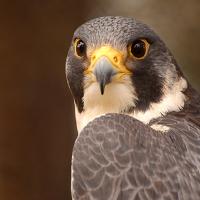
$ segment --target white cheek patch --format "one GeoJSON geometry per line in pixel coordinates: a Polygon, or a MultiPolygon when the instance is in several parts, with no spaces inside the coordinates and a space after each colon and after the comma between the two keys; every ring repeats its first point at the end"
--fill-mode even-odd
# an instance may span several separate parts
{"type": "Polygon", "coordinates": [[[99,84],[98,83],[94,83],[84,91],[84,98],[83,96],[84,106],[85,110],[92,109],[110,110],[110,111],[114,110],[117,111],[126,110],[127,107],[131,106],[135,106],[135,102],[134,99],[137,98],[133,95],[134,93],[133,89],[131,85],[126,85],[123,83],[113,83],[106,85],[104,95],[101,95],[100,90],[99,84]]]}
{"type": "Polygon", "coordinates": [[[88,122],[99,116],[103,115],[107,113],[119,113],[123,111],[125,111],[125,113],[128,108],[135,106],[135,102],[137,99],[134,88],[129,77],[124,77],[123,82],[113,82],[107,85],[106,84],[104,95],[101,95],[99,85],[97,82],[93,82],[89,87],[85,88],[84,93],[83,102],[84,100],[84,112],[80,113],[76,110],[76,120],[77,124],[78,132],[80,132],[84,126],[88,124],[88,122]]]}
{"type": "Polygon", "coordinates": [[[186,98],[186,97],[183,92],[187,87],[187,83],[185,79],[181,78],[174,84],[174,85],[172,89],[165,88],[163,92],[164,92],[164,96],[160,102],[158,103],[152,103],[151,102],[150,107],[147,111],[143,112],[135,112],[132,114],[129,115],[141,121],[146,124],[148,124],[151,120],[159,117],[173,111],[177,112],[181,110],[184,106],[184,105],[186,98]]]}

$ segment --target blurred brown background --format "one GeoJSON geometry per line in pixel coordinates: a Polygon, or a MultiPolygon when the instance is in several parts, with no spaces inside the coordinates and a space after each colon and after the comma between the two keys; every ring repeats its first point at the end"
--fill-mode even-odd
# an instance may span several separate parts
{"type": "Polygon", "coordinates": [[[70,166],[72,146],[76,136],[76,130],[74,116],[73,102],[65,80],[65,60],[70,41],[75,28],[89,18],[104,15],[118,15],[133,16],[152,26],[157,33],[162,37],[177,59],[179,64],[195,87],[200,91],[200,58],[199,54],[200,40],[200,4],[199,0],[184,1],[180,0],[161,1],[157,0],[132,0],[116,1],[108,0],[80,1],[76,0],[70,1],[65,0],[21,1],[4,1],[0,0],[0,104],[0,200],[61,200],[70,199],[70,166]]]}

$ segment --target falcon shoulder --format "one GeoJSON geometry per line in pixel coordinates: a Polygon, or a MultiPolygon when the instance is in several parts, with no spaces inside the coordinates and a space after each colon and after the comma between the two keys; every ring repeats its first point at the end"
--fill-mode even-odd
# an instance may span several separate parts
{"type": "Polygon", "coordinates": [[[187,199],[194,200],[200,199],[200,131],[198,127],[184,120],[171,117],[160,122],[170,127],[169,132],[163,133],[154,130],[149,126],[129,116],[120,114],[107,114],[94,120],[87,125],[79,135],[74,145],[72,163],[72,198],[75,200],[105,200],[109,199],[116,200],[129,200],[162,199],[169,200],[178,199],[183,200],[187,199]]]}

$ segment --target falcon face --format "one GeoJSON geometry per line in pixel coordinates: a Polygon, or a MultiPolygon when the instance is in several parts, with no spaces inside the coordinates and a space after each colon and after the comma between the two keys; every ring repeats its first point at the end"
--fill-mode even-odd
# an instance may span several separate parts
{"type": "Polygon", "coordinates": [[[102,17],[90,21],[79,27],[75,32],[67,58],[66,71],[68,83],[75,101],[77,126],[80,133],[74,145],[72,155],[71,182],[72,200],[86,199],[95,200],[100,199],[116,200],[160,199],[187,199],[196,200],[200,198],[200,96],[184,78],[173,57],[161,39],[147,26],[131,18],[117,17],[102,17]]]}
{"type": "Polygon", "coordinates": [[[68,83],[75,101],[77,126],[79,131],[91,120],[100,115],[108,113],[123,113],[134,117],[145,123],[149,123],[153,119],[172,111],[178,111],[184,106],[185,96],[183,93],[187,87],[187,83],[177,65],[172,55],[163,42],[148,26],[137,21],[135,19],[122,17],[101,17],[87,22],[81,26],[75,31],[71,46],[68,53],[66,65],[66,71],[68,83]]]}

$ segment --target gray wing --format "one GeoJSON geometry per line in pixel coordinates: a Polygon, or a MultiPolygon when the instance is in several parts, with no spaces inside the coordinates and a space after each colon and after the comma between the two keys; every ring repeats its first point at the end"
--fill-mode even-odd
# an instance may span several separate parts
{"type": "Polygon", "coordinates": [[[136,200],[157,199],[172,200],[176,199],[185,200],[200,200],[200,131],[195,127],[183,120],[177,122],[177,119],[170,118],[164,123],[172,127],[168,133],[161,133],[154,130],[135,119],[125,115],[117,114],[108,114],[96,119],[87,125],[78,137],[74,145],[72,163],[72,198],[75,200],[136,200]]]}

